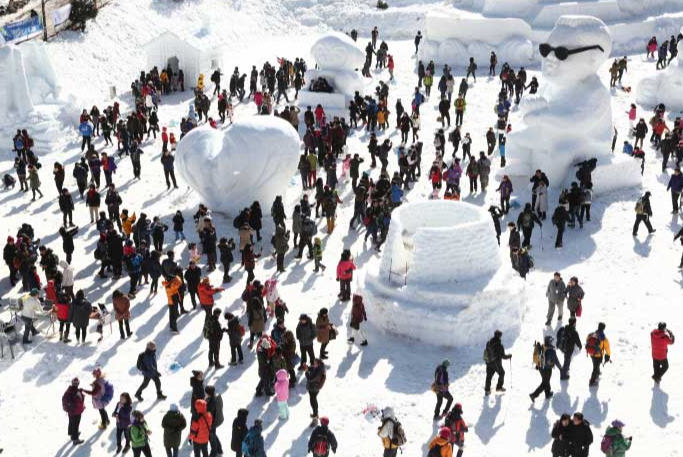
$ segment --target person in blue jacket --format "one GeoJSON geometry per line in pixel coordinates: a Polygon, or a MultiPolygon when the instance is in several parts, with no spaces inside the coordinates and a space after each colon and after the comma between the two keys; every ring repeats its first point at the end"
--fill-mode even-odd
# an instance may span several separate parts
{"type": "Polygon", "coordinates": [[[161,389],[160,374],[157,368],[156,353],[156,347],[155,342],[151,341],[147,343],[145,351],[139,355],[137,365],[138,370],[140,371],[144,378],[143,382],[137,390],[135,396],[138,401],[143,401],[142,393],[149,384],[150,380],[154,382],[157,392],[157,399],[162,400],[166,398],[161,389]]]}
{"type": "Polygon", "coordinates": [[[683,189],[683,175],[681,172],[680,168],[677,167],[674,172],[671,176],[667,186],[667,191],[671,191],[672,210],[671,214],[677,214],[679,210],[679,203],[683,189]]]}
{"type": "Polygon", "coordinates": [[[79,132],[82,136],[82,140],[81,151],[83,152],[87,144],[89,150],[91,143],[91,139],[93,131],[92,125],[86,120],[80,124],[78,128],[79,132]]]}
{"type": "Polygon", "coordinates": [[[544,337],[543,353],[543,357],[541,361],[541,365],[537,367],[541,376],[541,382],[534,392],[530,393],[530,397],[532,402],[544,391],[546,399],[550,399],[554,395],[551,390],[550,383],[553,368],[556,368],[561,371],[561,365],[557,356],[555,348],[553,345],[553,337],[549,335],[544,337]]]}

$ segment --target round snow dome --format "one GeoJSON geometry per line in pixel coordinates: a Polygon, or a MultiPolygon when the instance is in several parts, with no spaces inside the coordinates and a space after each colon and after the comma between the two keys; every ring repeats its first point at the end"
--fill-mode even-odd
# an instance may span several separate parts
{"type": "Polygon", "coordinates": [[[490,215],[480,207],[464,202],[444,200],[432,200],[405,204],[394,211],[380,267],[380,274],[385,275],[393,282],[424,283],[454,283],[473,280],[481,280],[494,275],[501,265],[498,245],[495,241],[495,232],[490,215]]]}

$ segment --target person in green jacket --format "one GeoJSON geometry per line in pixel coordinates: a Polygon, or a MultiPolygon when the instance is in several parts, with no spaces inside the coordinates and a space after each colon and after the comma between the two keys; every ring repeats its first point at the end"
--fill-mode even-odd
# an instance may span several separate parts
{"type": "Polygon", "coordinates": [[[320,238],[316,237],[314,241],[313,249],[313,253],[315,264],[315,272],[318,272],[321,268],[324,273],[326,266],[322,264],[323,250],[322,242],[320,238]]]}
{"type": "Polygon", "coordinates": [[[618,420],[614,420],[607,429],[605,436],[611,438],[611,453],[607,455],[614,457],[625,457],[626,451],[630,449],[632,442],[632,437],[625,438],[623,435],[623,428],[625,424],[618,420]]]}
{"type": "Polygon", "coordinates": [[[164,431],[163,440],[168,457],[177,457],[179,453],[179,449],[182,441],[182,430],[186,428],[187,423],[185,418],[179,410],[177,404],[171,404],[168,411],[164,416],[161,424],[164,431]]]}
{"type": "Polygon", "coordinates": [[[151,433],[147,424],[141,411],[136,410],[132,413],[133,421],[129,427],[131,447],[133,451],[133,457],[139,457],[142,453],[146,457],[152,457],[151,451],[149,445],[148,437],[151,433]]]}

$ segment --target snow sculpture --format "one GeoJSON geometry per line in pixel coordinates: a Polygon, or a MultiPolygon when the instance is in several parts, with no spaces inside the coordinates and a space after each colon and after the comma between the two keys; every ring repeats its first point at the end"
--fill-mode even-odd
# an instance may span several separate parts
{"type": "Polygon", "coordinates": [[[176,164],[179,172],[189,186],[199,193],[211,209],[230,215],[235,215],[243,208],[249,206],[255,201],[259,201],[263,207],[271,204],[275,197],[287,188],[296,169],[300,143],[299,136],[289,123],[279,118],[271,116],[255,116],[237,120],[225,130],[221,131],[205,126],[194,129],[181,140],[177,147],[176,164]]]}
{"type": "Polygon", "coordinates": [[[597,74],[602,63],[609,57],[611,49],[611,37],[606,25],[597,18],[585,16],[562,16],[558,20],[547,41],[539,47],[542,55],[547,52],[543,59],[541,87],[538,95],[525,97],[520,107],[523,114],[521,127],[510,134],[507,143],[509,166],[500,172],[516,176],[529,176],[537,169],[543,169],[553,186],[564,186],[573,164],[596,156],[600,165],[612,161],[611,144],[613,133],[610,95],[597,74]]]}
{"type": "Polygon", "coordinates": [[[365,279],[366,302],[380,318],[372,320],[387,331],[417,339],[433,344],[454,346],[474,344],[485,341],[496,328],[513,335],[519,332],[524,302],[523,281],[511,268],[507,259],[502,260],[499,249],[495,242],[495,233],[490,215],[478,206],[463,202],[432,200],[405,204],[395,210],[377,273],[368,273],[365,279]]]}
{"type": "Polygon", "coordinates": [[[16,120],[23,119],[34,111],[34,105],[53,103],[57,100],[59,93],[56,76],[43,44],[39,42],[28,42],[19,46],[7,45],[0,48],[0,74],[6,75],[0,84],[0,118],[16,120]]]}
{"type": "Polygon", "coordinates": [[[643,78],[639,83],[636,90],[636,100],[638,104],[648,108],[652,108],[660,103],[664,103],[668,111],[677,112],[683,110],[683,46],[680,42],[678,45],[679,52],[675,60],[663,71],[651,76],[643,78]]]}
{"type": "Polygon", "coordinates": [[[311,53],[319,68],[308,70],[305,78],[309,88],[301,91],[299,95],[299,105],[304,106],[321,104],[326,109],[345,109],[347,100],[353,97],[356,91],[363,93],[365,84],[363,78],[356,70],[361,68],[364,62],[365,54],[349,36],[337,32],[333,32],[320,37],[311,48],[311,53]],[[324,78],[333,89],[332,93],[310,91],[310,84],[319,78],[324,78]]]}

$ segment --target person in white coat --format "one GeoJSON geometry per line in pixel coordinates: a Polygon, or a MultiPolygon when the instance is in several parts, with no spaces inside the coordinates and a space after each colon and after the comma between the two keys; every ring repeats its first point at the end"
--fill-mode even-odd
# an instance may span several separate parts
{"type": "Polygon", "coordinates": [[[62,269],[62,280],[61,285],[65,295],[69,297],[73,301],[75,297],[73,292],[74,282],[74,272],[73,267],[63,260],[59,261],[59,265],[62,269]]]}
{"type": "Polygon", "coordinates": [[[29,335],[30,333],[34,336],[39,333],[33,324],[37,318],[45,314],[42,307],[39,297],[40,291],[35,288],[30,291],[29,295],[23,298],[22,316],[21,317],[24,324],[23,344],[30,344],[29,335]]]}
{"type": "Polygon", "coordinates": [[[536,200],[534,210],[541,220],[545,220],[547,215],[548,197],[548,188],[544,181],[539,181],[536,190],[536,200]]]}
{"type": "Polygon", "coordinates": [[[382,410],[382,422],[378,432],[379,437],[381,438],[384,449],[383,457],[396,457],[399,447],[394,440],[396,419],[392,407],[387,407],[382,410]]]}

